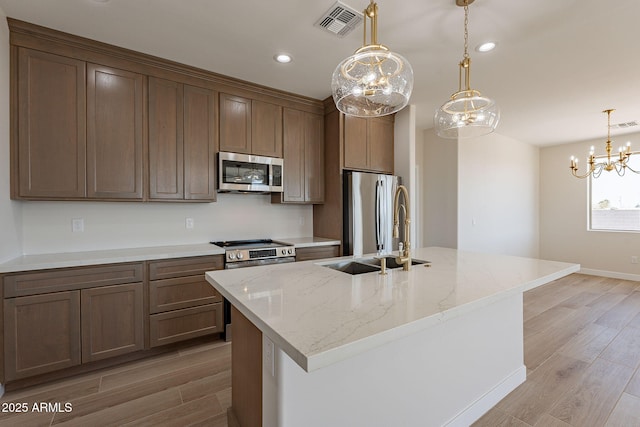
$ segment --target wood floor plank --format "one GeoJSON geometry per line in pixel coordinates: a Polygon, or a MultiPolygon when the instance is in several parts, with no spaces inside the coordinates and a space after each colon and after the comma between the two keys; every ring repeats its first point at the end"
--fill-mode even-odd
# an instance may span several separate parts
{"type": "Polygon", "coordinates": [[[496,406],[509,414],[531,425],[536,424],[543,413],[548,413],[551,409],[563,395],[573,388],[587,371],[589,363],[557,354],[554,354],[529,376],[526,382],[517,388],[499,403],[496,406]]]}
{"type": "Polygon", "coordinates": [[[640,369],[638,369],[630,381],[625,389],[625,392],[633,395],[637,397],[640,397],[640,369]]]}
{"type": "Polygon", "coordinates": [[[101,410],[92,412],[80,417],[75,417],[69,420],[62,422],[57,421],[58,417],[54,417],[53,425],[58,425],[61,427],[84,427],[91,426],[112,427],[121,426],[133,421],[159,412],[165,410],[175,408],[182,404],[179,392],[176,388],[173,388],[156,393],[146,395],[137,399],[128,400],[117,405],[111,406],[101,410]]]}
{"type": "MultiPolygon", "coordinates": [[[[75,399],[97,393],[99,389],[100,378],[94,378],[69,384],[64,384],[57,388],[47,388],[41,392],[36,386],[29,389],[30,394],[20,393],[14,398],[15,393],[9,392],[4,395],[0,401],[10,403],[26,403],[31,409],[34,403],[47,402],[58,402],[65,403],[75,399]]],[[[10,419],[20,415],[14,412],[0,412],[0,421],[10,419]]],[[[49,423],[53,417],[53,414],[50,415],[49,423]]]]}
{"type": "Polygon", "coordinates": [[[621,293],[629,295],[634,291],[637,291],[640,283],[638,282],[626,280],[620,280],[618,284],[607,292],[612,293],[621,293]]]}
{"type": "Polygon", "coordinates": [[[573,427],[568,424],[546,413],[541,416],[539,420],[533,427],[573,427]]]}
{"type": "Polygon", "coordinates": [[[618,334],[621,331],[592,323],[586,325],[586,326],[565,344],[558,349],[558,353],[563,355],[591,363],[597,358],[618,334]]]}
{"type": "Polygon", "coordinates": [[[635,396],[625,393],[623,393],[604,427],[621,427],[640,426],[640,397],[635,396]]]}
{"type": "Polygon", "coordinates": [[[517,419],[501,410],[497,408],[494,408],[487,413],[471,426],[476,427],[529,427],[529,424],[527,424],[522,421],[517,419]]]}
{"type": "Polygon", "coordinates": [[[629,380],[635,371],[629,367],[613,363],[598,357],[590,366],[581,379],[551,410],[549,414],[558,419],[574,426],[587,427],[600,427],[604,425],[629,380]]]}
{"type": "Polygon", "coordinates": [[[207,395],[202,397],[172,408],[167,409],[123,425],[127,427],[155,427],[159,426],[166,427],[181,427],[204,421],[209,419],[213,416],[225,413],[215,395],[207,395]]]}
{"type": "Polygon", "coordinates": [[[602,353],[600,357],[607,360],[630,367],[634,369],[640,366],[640,329],[630,327],[626,327],[621,331],[602,353]]]}
{"type": "Polygon", "coordinates": [[[183,369],[187,365],[194,365],[206,362],[222,357],[230,357],[231,345],[225,345],[212,348],[197,352],[192,352],[185,355],[167,360],[161,360],[156,363],[144,365],[144,366],[122,371],[115,374],[104,376],[102,380],[101,391],[107,390],[152,378],[157,377],[158,373],[162,372],[166,373],[183,369]]]}
{"type": "Polygon", "coordinates": [[[578,308],[586,306],[596,300],[601,294],[599,293],[582,291],[558,304],[561,306],[571,308],[578,308]]]}
{"type": "Polygon", "coordinates": [[[608,310],[602,316],[596,320],[596,323],[608,327],[620,330],[626,326],[634,317],[640,313],[640,292],[632,292],[617,304],[608,310]]]}
{"type": "Polygon", "coordinates": [[[55,414],[51,413],[45,413],[31,412],[17,414],[12,417],[0,420],[0,427],[49,427],[55,414]]]}
{"type": "Polygon", "coordinates": [[[188,402],[192,400],[195,400],[210,394],[214,394],[227,389],[231,389],[231,370],[227,369],[219,373],[202,378],[188,383],[180,387],[181,396],[184,402],[188,402]]]}
{"type": "Polygon", "coordinates": [[[570,308],[558,305],[556,305],[524,322],[524,327],[532,331],[541,331],[554,326],[575,314],[575,309],[570,308]]]}
{"type": "Polygon", "coordinates": [[[96,412],[108,407],[116,406],[148,395],[157,393],[216,373],[228,369],[230,365],[230,358],[218,358],[207,363],[203,363],[193,366],[185,365],[183,369],[159,375],[155,378],[115,388],[76,400],[72,401],[74,409],[72,413],[55,414],[54,423],[64,421],[96,412]]]}

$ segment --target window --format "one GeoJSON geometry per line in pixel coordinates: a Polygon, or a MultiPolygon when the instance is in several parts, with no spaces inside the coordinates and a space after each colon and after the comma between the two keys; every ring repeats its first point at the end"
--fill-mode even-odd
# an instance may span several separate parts
{"type": "MultiPolygon", "coordinates": [[[[632,231],[640,232],[640,175],[629,171],[621,177],[614,171],[603,171],[599,178],[590,178],[590,214],[590,229],[597,230],[632,231]]],[[[640,170],[640,156],[630,156],[629,165],[636,170],[640,170]]]]}

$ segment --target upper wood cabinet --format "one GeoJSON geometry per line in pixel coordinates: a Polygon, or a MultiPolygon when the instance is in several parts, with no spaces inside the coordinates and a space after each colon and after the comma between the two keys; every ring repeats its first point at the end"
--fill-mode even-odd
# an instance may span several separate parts
{"type": "MultiPolygon", "coordinates": [[[[7,17],[10,32],[11,198],[29,200],[216,201],[216,154],[217,150],[283,158],[283,108],[291,108],[311,114],[324,114],[324,106],[320,101],[270,88],[255,85],[226,76],[20,21],[7,17]]],[[[306,197],[315,200],[320,187],[308,181],[306,197]]]]}
{"type": "Polygon", "coordinates": [[[88,64],[87,93],[87,194],[89,198],[111,199],[143,199],[143,135],[144,75],[98,65],[88,64]]]}
{"type": "Polygon", "coordinates": [[[282,138],[282,107],[271,103],[220,93],[220,151],[275,157],[283,157],[282,138]]]}
{"type": "Polygon", "coordinates": [[[293,109],[285,108],[283,114],[284,189],[283,193],[279,194],[273,193],[272,202],[295,203],[323,203],[324,199],[324,121],[323,116],[293,109]]]}
{"type": "Polygon", "coordinates": [[[213,90],[192,86],[159,78],[149,77],[149,198],[153,200],[188,200],[215,201],[216,191],[215,187],[216,165],[215,161],[216,133],[215,96],[213,90]]]}
{"type": "Polygon", "coordinates": [[[362,118],[350,116],[344,116],[344,141],[343,148],[344,168],[393,174],[394,166],[394,123],[393,116],[386,116],[375,118],[362,118]]]}
{"type": "Polygon", "coordinates": [[[251,106],[252,115],[251,150],[252,154],[256,155],[283,158],[282,123],[282,107],[277,105],[261,101],[253,100],[251,106]]]}
{"type": "Polygon", "coordinates": [[[17,93],[17,157],[12,175],[12,198],[85,198],[86,192],[86,62],[24,48],[18,48],[17,93]]]}

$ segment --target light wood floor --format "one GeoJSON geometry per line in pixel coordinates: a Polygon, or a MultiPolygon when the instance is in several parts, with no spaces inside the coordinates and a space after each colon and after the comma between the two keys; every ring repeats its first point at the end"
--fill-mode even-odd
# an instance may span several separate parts
{"type": "Polygon", "coordinates": [[[605,426],[640,427],[640,282],[628,281],[575,274],[524,294],[524,339],[527,380],[498,404],[473,426],[491,427],[506,426],[576,427],[605,426]]]}
{"type": "MultiPolygon", "coordinates": [[[[528,369],[528,380],[519,387],[476,423],[474,427],[527,426],[545,427],[640,426],[640,282],[635,282],[575,274],[525,293],[524,300],[525,362],[528,369]]],[[[51,425],[98,426],[200,426],[227,427],[226,409],[231,401],[230,368],[230,344],[215,342],[61,381],[8,393],[0,401],[0,405],[10,402],[33,404],[39,402],[71,403],[73,410],[67,413],[0,413],[0,426],[47,426],[51,425]]]]}
{"type": "Polygon", "coordinates": [[[25,414],[0,412],[0,426],[48,426],[52,425],[92,427],[105,426],[200,426],[227,427],[226,409],[231,404],[231,344],[217,341],[147,359],[52,383],[6,393],[0,401],[0,409],[9,410],[8,403],[28,403],[29,412],[25,414]],[[32,412],[32,404],[40,402],[52,402],[71,403],[72,412],[50,413],[32,412]]]}

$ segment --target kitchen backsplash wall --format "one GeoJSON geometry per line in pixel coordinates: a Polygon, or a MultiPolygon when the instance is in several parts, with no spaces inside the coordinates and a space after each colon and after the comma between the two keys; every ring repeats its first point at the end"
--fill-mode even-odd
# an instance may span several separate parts
{"type": "Polygon", "coordinates": [[[219,194],[217,203],[174,203],[80,202],[22,202],[23,250],[25,254],[49,253],[151,246],[203,243],[215,240],[258,238],[277,238],[313,236],[312,205],[285,205],[271,204],[268,195],[219,194]],[[73,219],[83,219],[84,231],[72,231],[73,219]],[[193,218],[194,229],[186,229],[186,218],[193,218]]]}

